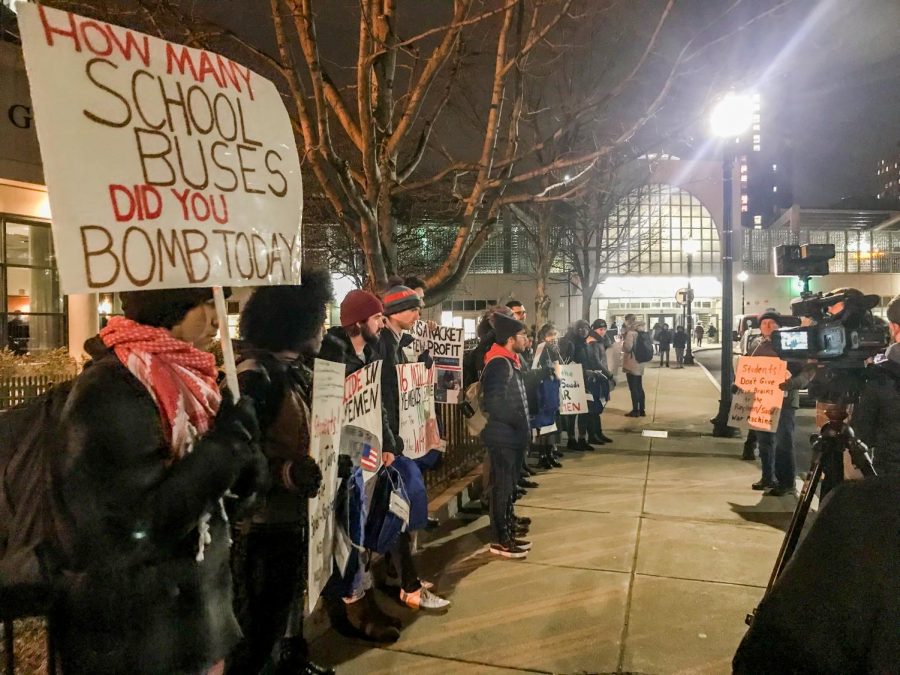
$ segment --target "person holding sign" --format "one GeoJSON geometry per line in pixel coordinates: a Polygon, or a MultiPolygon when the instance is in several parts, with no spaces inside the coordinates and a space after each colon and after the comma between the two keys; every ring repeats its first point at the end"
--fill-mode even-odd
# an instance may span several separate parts
{"type": "MultiPolygon", "coordinates": [[[[815,366],[798,369],[790,363],[788,368],[796,374],[780,384],[779,388],[785,392],[785,399],[779,419],[776,432],[757,430],[756,434],[762,468],[762,475],[760,480],[752,485],[753,490],[769,490],[768,494],[772,496],[781,496],[795,493],[796,464],[793,447],[793,438],[795,411],[799,406],[799,391],[807,386],[814,376],[815,366]]],[[[767,311],[759,316],[760,336],[750,355],[757,356],[778,357],[771,340],[772,333],[780,327],[782,316],[775,312],[767,311]]]]}
{"type": "Polygon", "coordinates": [[[484,406],[488,419],[480,437],[488,450],[491,462],[491,483],[490,506],[491,538],[490,553],[509,558],[525,558],[531,546],[530,542],[515,538],[519,532],[519,520],[515,517],[513,508],[520,465],[520,456],[527,451],[531,437],[528,404],[520,356],[525,348],[527,337],[525,324],[498,312],[493,319],[494,344],[484,357],[484,367],[481,377],[484,406]]]}
{"type": "MultiPolygon", "coordinates": [[[[391,643],[399,638],[400,623],[382,612],[368,590],[372,587],[371,575],[368,569],[369,552],[363,547],[363,536],[365,512],[364,496],[358,486],[363,482],[356,479],[363,469],[358,464],[344,475],[345,488],[351,492],[350,505],[352,522],[346,535],[353,541],[344,573],[336,571],[326,587],[325,594],[332,601],[329,606],[333,626],[340,632],[376,642],[391,643]]],[[[343,300],[340,307],[341,325],[329,329],[319,354],[320,358],[344,364],[348,376],[365,369],[367,365],[382,360],[379,351],[379,337],[384,324],[383,305],[375,295],[363,290],[352,290],[343,300]]],[[[372,462],[370,471],[375,471],[382,462],[387,463],[393,461],[393,456],[377,458],[377,449],[364,459],[372,462]]],[[[391,432],[382,413],[382,438],[387,438],[391,432]]],[[[341,455],[341,464],[349,464],[349,456],[341,455]]]]}
{"type": "Polygon", "coordinates": [[[327,272],[305,271],[300,286],[269,286],[256,289],[241,313],[240,328],[244,342],[239,345],[238,374],[241,391],[254,399],[262,432],[262,449],[269,463],[270,489],[254,510],[236,525],[233,567],[237,592],[236,613],[245,637],[228,659],[227,673],[237,675],[259,673],[269,659],[275,645],[281,640],[276,673],[332,673],[308,661],[308,649],[302,634],[303,597],[306,589],[308,538],[308,500],[316,495],[322,479],[321,469],[309,454],[313,373],[310,366],[322,343],[327,302],[332,298],[332,284],[327,272]],[[301,615],[291,623],[300,627],[297,635],[284,639],[292,605],[301,615]]]}
{"type": "Polygon", "coordinates": [[[227,492],[245,498],[259,489],[266,462],[258,447],[259,430],[252,400],[244,397],[237,403],[219,392],[214,356],[201,350],[216,333],[217,325],[209,288],[123,292],[124,316],[112,317],[107,326],[84,346],[93,359],[74,383],[60,425],[67,459],[55,479],[60,509],[68,516],[59,533],[61,565],[65,580],[60,599],[56,634],[64,672],[97,675],[127,673],[204,673],[220,665],[242,635],[232,610],[228,523],[223,502],[227,492]]]}
{"type": "MultiPolygon", "coordinates": [[[[387,425],[391,429],[392,449],[385,443],[385,462],[393,461],[393,454],[402,454],[404,449],[400,431],[400,390],[397,374],[397,365],[408,363],[403,347],[405,338],[411,337],[406,333],[419,318],[423,301],[414,290],[402,285],[394,285],[383,295],[383,311],[386,318],[385,327],[380,333],[379,347],[381,356],[384,362],[382,368],[382,390],[383,412],[387,425]]],[[[395,566],[400,578],[400,600],[409,607],[436,610],[446,608],[450,602],[432,593],[419,578],[412,555],[412,542],[408,530],[400,533],[394,548],[388,555],[388,567],[395,566]]],[[[420,359],[427,367],[431,367],[431,360],[426,351],[420,359]]],[[[408,470],[419,472],[418,466],[412,463],[408,470]]]]}

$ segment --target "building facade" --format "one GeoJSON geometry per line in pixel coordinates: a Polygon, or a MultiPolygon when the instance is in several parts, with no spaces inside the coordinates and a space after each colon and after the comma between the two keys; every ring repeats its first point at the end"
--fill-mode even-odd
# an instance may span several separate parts
{"type": "Polygon", "coordinates": [[[894,148],[894,152],[888,156],[879,160],[876,169],[876,193],[878,198],[884,200],[900,200],[900,142],[894,148]]]}

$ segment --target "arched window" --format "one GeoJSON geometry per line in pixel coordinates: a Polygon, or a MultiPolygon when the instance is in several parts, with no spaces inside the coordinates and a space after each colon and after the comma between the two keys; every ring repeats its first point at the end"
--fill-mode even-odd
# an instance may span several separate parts
{"type": "Polygon", "coordinates": [[[686,276],[688,256],[684,249],[685,241],[694,240],[697,244],[697,253],[693,255],[692,274],[696,276],[712,276],[720,273],[720,244],[719,233],[707,208],[692,194],[675,186],[663,184],[648,184],[635,189],[623,198],[611,212],[606,240],[611,250],[607,259],[609,274],[677,275],[686,276]]]}

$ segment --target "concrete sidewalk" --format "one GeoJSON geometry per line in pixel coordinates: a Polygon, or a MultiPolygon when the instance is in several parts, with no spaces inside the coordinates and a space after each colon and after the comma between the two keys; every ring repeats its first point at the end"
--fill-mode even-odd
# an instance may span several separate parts
{"type": "Polygon", "coordinates": [[[525,561],[501,560],[486,553],[488,518],[474,515],[449,521],[423,546],[418,558],[422,572],[453,605],[443,617],[412,612],[378,590],[380,606],[405,621],[399,642],[386,648],[347,639],[327,630],[311,642],[314,659],[336,666],[339,673],[493,673],[517,671],[559,673],[728,673],[734,651],[746,629],[744,618],[760,599],[796,500],[763,496],[749,487],[759,476],[758,465],[740,460],[741,441],[707,437],[719,395],[700,368],[662,369],[649,366],[644,377],[648,417],[633,419],[622,416],[631,406],[624,377],[603,417],[604,429],[616,442],[592,453],[566,454],[563,468],[546,473],[518,506],[519,515],[531,516],[534,549],[525,561]],[[644,430],[669,432],[668,438],[642,436],[644,430]]]}

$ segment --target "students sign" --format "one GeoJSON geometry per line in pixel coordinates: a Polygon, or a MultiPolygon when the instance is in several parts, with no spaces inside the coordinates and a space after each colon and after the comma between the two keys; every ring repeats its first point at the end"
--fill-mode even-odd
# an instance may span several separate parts
{"type": "Polygon", "coordinates": [[[744,356],[739,359],[735,373],[735,383],[738,390],[732,400],[729,425],[741,428],[765,431],[776,431],[784,401],[784,393],[778,386],[788,378],[786,361],[773,357],[756,357],[744,356]]]}
{"type": "Polygon", "coordinates": [[[199,286],[296,283],[299,277],[302,194],[299,163],[290,120],[274,83],[221,55],[182,46],[127,29],[38,5],[20,3],[18,17],[53,219],[53,229],[64,293],[199,286]]]}

